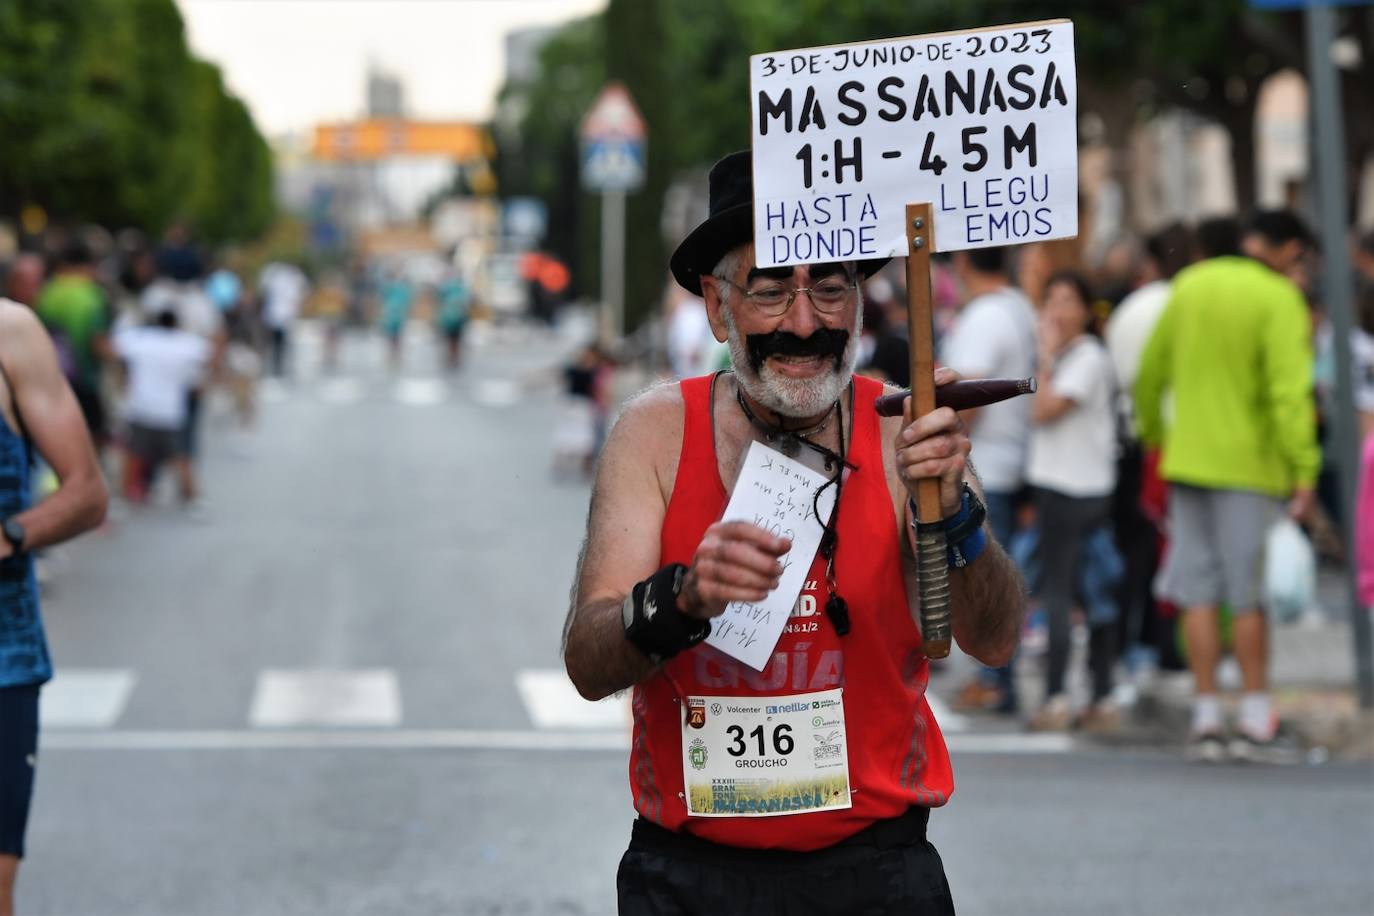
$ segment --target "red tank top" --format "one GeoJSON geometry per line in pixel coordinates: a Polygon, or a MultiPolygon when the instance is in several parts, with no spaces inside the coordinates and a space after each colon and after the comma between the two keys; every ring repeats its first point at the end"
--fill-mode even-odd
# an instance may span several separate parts
{"type": "MultiPolygon", "coordinates": [[[[642,816],[672,830],[682,830],[713,842],[742,847],[808,851],[834,844],[878,820],[899,816],[911,806],[943,806],[953,791],[952,771],[943,738],[925,698],[930,666],[921,651],[921,637],[909,611],[890,492],[885,477],[878,418],[872,404],[883,391],[879,382],[856,376],[855,413],[849,462],[857,467],[845,481],[838,510],[837,591],[849,604],[853,629],[840,638],[825,613],[824,559],[815,558],[802,593],[770,662],[759,673],[704,643],[678,656],[634,689],[630,780],[635,807],[642,816]],[[843,686],[852,804],[848,809],[771,816],[689,817],[684,799],[682,733],[684,696],[783,696],[831,689],[843,686]]],[[[717,468],[711,410],[710,376],[682,381],[685,423],[679,466],[661,534],[661,562],[689,564],[707,528],[722,516],[728,500],[717,468]]]]}

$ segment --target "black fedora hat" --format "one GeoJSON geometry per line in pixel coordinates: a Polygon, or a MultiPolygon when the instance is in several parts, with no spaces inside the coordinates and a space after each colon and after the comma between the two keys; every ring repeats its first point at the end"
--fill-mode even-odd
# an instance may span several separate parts
{"type": "MultiPolygon", "coordinates": [[[[711,272],[727,252],[753,238],[752,165],[750,151],[742,150],[725,156],[713,166],[709,175],[709,216],[683,240],[670,258],[670,269],[677,282],[684,288],[698,296],[702,295],[701,276],[711,272]]],[[[858,270],[865,276],[871,276],[891,258],[858,261],[858,270]]]]}

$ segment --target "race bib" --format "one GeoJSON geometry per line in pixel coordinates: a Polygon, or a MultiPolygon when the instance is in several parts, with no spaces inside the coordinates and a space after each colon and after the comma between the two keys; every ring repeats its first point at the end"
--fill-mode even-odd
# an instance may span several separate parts
{"type": "Polygon", "coordinates": [[[696,817],[769,816],[849,808],[851,803],[842,689],[779,697],[728,697],[694,696],[686,698],[686,713],[682,727],[684,780],[688,813],[696,817]]]}

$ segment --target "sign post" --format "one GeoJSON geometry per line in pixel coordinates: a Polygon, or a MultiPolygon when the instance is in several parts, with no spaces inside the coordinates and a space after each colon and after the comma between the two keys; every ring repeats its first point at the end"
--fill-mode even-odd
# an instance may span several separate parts
{"type": "MultiPolygon", "coordinates": [[[[1332,427],[1343,507],[1356,506],[1359,454],[1352,386],[1351,347],[1344,342],[1352,340],[1352,275],[1347,239],[1349,223],[1345,195],[1345,146],[1341,116],[1340,87],[1329,50],[1335,37],[1334,14],[1327,4],[1306,5],[1307,52],[1315,131],[1314,156],[1317,165],[1318,193],[1327,304],[1334,331],[1336,363],[1336,401],[1332,427]]],[[[1347,577],[1359,706],[1366,711],[1374,709],[1374,646],[1369,615],[1359,601],[1354,558],[1355,530],[1353,510],[1343,513],[1344,540],[1347,546],[1347,577]]]]}
{"type": "Polygon", "coordinates": [[[625,194],[642,186],[645,176],[646,124],[624,85],[613,82],[605,85],[581,124],[582,180],[584,187],[601,195],[601,236],[602,334],[611,341],[624,334],[625,194]]]}
{"type": "MultiPolygon", "coordinates": [[[[907,234],[907,272],[911,401],[906,422],[935,410],[934,358],[929,239],[934,235],[932,208],[929,203],[916,203],[905,207],[907,234]]],[[[938,478],[919,479],[916,503],[917,521],[935,526],[921,529],[916,536],[916,555],[920,577],[921,627],[925,654],[932,659],[948,656],[952,638],[947,560],[947,539],[937,524],[943,519],[938,478]]]]}
{"type": "MultiPolygon", "coordinates": [[[[930,253],[1042,241],[1077,235],[1077,101],[1072,22],[1050,21],[755,55],[751,59],[755,248],[758,267],[907,256],[913,417],[935,410],[930,253]]],[[[944,657],[950,649],[948,569],[943,530],[923,532],[916,546],[924,648],[929,657],[944,657]]],[[[933,523],[941,519],[937,479],[918,483],[918,520],[933,523]]]]}

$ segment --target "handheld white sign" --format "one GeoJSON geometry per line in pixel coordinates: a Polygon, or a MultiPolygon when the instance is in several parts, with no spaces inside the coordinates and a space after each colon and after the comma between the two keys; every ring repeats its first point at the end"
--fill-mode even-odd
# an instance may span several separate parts
{"type": "Polygon", "coordinates": [[[933,204],[934,250],[947,251],[1072,237],[1077,234],[1077,103],[1072,22],[1054,21],[755,55],[751,57],[755,240],[758,266],[779,266],[906,255],[904,208],[909,201],[933,204]]]}
{"type": "Polygon", "coordinates": [[[779,587],[758,603],[736,601],[728,605],[724,614],[714,619],[706,642],[760,672],[766,667],[800,594],[835,503],[835,487],[824,487],[827,478],[759,442],[752,442],[724,513],[722,521],[745,520],[793,542],[790,551],[779,559],[784,568],[779,587]]]}

